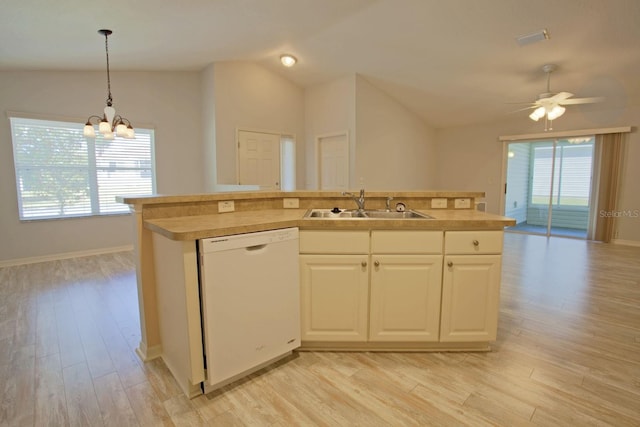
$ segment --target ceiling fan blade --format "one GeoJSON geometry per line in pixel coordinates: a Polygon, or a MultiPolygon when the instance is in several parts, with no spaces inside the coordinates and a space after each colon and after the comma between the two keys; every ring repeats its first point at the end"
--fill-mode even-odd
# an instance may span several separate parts
{"type": "Polygon", "coordinates": [[[522,107],[516,111],[520,111],[531,108],[535,108],[539,105],[538,104],[530,102],[508,102],[504,104],[506,104],[515,107],[513,108],[522,107]]]}
{"type": "Polygon", "coordinates": [[[591,97],[589,98],[582,98],[566,99],[562,101],[559,102],[559,104],[564,105],[570,105],[581,104],[594,103],[601,102],[605,99],[602,97],[591,97]]]}
{"type": "Polygon", "coordinates": [[[566,99],[575,96],[571,93],[567,92],[561,92],[554,95],[547,99],[552,102],[559,103],[563,103],[566,99]]]}
{"type": "Polygon", "coordinates": [[[515,113],[527,110],[530,110],[538,107],[537,105],[533,104],[530,105],[526,107],[522,108],[521,108],[514,110],[508,112],[510,113],[515,113]]]}

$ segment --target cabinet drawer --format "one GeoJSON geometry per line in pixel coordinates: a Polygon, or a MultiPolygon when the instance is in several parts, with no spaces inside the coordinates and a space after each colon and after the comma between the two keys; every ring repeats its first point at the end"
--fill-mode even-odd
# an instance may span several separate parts
{"type": "Polygon", "coordinates": [[[299,236],[300,253],[333,254],[369,254],[369,231],[322,231],[310,230],[308,231],[300,231],[299,236]]]}
{"type": "Polygon", "coordinates": [[[445,233],[445,254],[501,254],[503,246],[503,231],[452,231],[445,233]]]}
{"type": "Polygon", "coordinates": [[[372,231],[371,238],[371,252],[375,254],[442,254],[443,232],[439,231],[372,231]]]}

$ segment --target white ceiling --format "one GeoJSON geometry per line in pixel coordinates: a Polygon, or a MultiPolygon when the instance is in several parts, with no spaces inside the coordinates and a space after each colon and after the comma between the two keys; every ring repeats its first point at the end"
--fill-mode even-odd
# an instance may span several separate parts
{"type": "MultiPolygon", "coordinates": [[[[551,90],[572,92],[578,97],[605,96],[605,101],[597,105],[574,106],[570,109],[614,108],[640,104],[640,0],[226,0],[191,0],[175,1],[137,0],[85,1],[3,0],[0,15],[0,70],[100,70],[105,68],[104,40],[96,31],[103,27],[115,31],[109,39],[111,70],[200,70],[212,62],[237,60],[258,62],[303,87],[357,73],[407,106],[435,128],[503,120],[516,107],[509,102],[534,101],[538,93],[545,92],[546,80],[541,68],[544,63],[558,63],[559,69],[552,75],[551,90]],[[520,47],[515,37],[547,28],[551,39],[520,47]],[[290,70],[280,66],[277,56],[286,51],[298,56],[300,63],[290,70]]],[[[527,120],[525,111],[517,113],[527,120]]]]}

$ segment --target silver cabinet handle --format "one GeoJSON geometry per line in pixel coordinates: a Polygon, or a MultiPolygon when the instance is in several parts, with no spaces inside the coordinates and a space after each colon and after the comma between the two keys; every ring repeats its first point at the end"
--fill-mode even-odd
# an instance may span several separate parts
{"type": "Polygon", "coordinates": [[[474,246],[478,246],[479,245],[479,241],[477,240],[473,240],[473,244],[474,246]]]}
{"type": "Polygon", "coordinates": [[[377,259],[374,263],[375,267],[379,267],[380,265],[380,263],[377,259]]]}
{"type": "Polygon", "coordinates": [[[361,264],[362,267],[366,267],[367,266],[367,262],[366,261],[362,261],[361,264]]]}
{"type": "Polygon", "coordinates": [[[448,267],[452,267],[453,266],[453,262],[452,261],[448,261],[447,265],[448,267]]]}

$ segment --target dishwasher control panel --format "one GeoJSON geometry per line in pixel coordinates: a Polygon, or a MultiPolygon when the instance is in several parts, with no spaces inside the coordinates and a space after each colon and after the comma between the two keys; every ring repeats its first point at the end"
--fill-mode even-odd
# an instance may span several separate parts
{"type": "Polygon", "coordinates": [[[235,235],[223,236],[204,239],[200,240],[200,248],[203,253],[225,250],[242,247],[249,247],[263,245],[290,240],[298,239],[298,228],[288,228],[286,229],[281,229],[235,235]]]}

